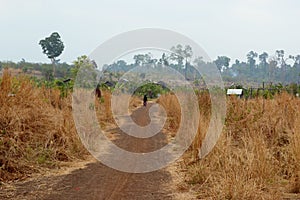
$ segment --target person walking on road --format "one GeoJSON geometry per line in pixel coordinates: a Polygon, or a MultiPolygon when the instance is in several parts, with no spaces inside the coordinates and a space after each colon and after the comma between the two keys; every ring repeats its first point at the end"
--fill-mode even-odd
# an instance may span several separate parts
{"type": "Polygon", "coordinates": [[[143,102],[143,106],[145,106],[146,108],[147,104],[147,95],[144,95],[143,102]]]}

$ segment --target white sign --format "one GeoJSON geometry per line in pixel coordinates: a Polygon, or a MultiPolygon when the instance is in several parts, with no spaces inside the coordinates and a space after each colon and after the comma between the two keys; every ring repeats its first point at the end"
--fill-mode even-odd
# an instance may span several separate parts
{"type": "Polygon", "coordinates": [[[227,95],[242,95],[242,91],[243,93],[242,89],[228,89],[227,91],[227,95]]]}

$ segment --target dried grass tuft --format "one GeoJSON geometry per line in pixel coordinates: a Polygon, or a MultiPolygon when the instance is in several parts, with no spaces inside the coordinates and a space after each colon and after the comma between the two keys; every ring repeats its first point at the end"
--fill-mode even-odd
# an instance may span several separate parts
{"type": "Polygon", "coordinates": [[[29,173],[39,170],[40,167],[56,167],[60,161],[70,161],[76,159],[82,159],[87,153],[85,149],[82,145],[77,135],[72,115],[71,104],[71,97],[61,99],[59,90],[42,88],[37,88],[29,78],[25,77],[13,77],[6,71],[3,75],[0,86],[0,181],[15,179],[25,176],[29,173]]]}
{"type": "MultiPolygon", "coordinates": [[[[197,188],[198,196],[201,199],[279,199],[287,193],[300,193],[300,99],[289,95],[285,93],[277,95],[274,99],[267,99],[259,98],[248,100],[228,97],[227,106],[227,115],[224,130],[217,144],[211,153],[206,157],[201,160],[197,160],[198,151],[209,124],[210,116],[210,99],[208,93],[200,93],[198,97],[200,109],[200,125],[198,129],[198,133],[190,150],[185,156],[185,163],[183,167],[187,169],[187,173],[186,182],[197,188]]],[[[160,103],[173,115],[170,119],[177,119],[179,114],[177,105],[170,103],[175,100],[175,96],[167,95],[160,99],[160,103]]],[[[172,126],[169,131],[173,131],[172,126]]]]}

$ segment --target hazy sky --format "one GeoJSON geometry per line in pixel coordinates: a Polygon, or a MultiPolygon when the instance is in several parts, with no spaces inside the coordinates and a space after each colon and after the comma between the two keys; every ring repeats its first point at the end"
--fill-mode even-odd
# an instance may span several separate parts
{"type": "Polygon", "coordinates": [[[39,40],[49,35],[54,31],[59,32],[66,47],[60,58],[66,62],[73,62],[79,55],[88,54],[104,41],[115,35],[123,32],[140,28],[160,28],[169,29],[183,34],[191,38],[204,48],[210,57],[214,59],[219,55],[229,56],[233,61],[237,58],[245,60],[245,56],[251,49],[261,53],[265,50],[272,55],[276,49],[284,49],[289,54],[300,54],[300,11],[300,1],[296,0],[225,0],[139,0],[97,0],[93,1],[63,0],[0,0],[0,60],[20,61],[23,57],[26,61],[43,62],[50,62],[42,52],[38,44],[39,40]]]}

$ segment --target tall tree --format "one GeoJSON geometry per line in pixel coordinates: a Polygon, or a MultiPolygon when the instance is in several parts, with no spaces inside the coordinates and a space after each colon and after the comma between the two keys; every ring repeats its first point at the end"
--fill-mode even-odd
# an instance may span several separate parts
{"type": "Polygon", "coordinates": [[[218,56],[216,60],[214,62],[219,70],[221,71],[223,68],[227,69],[229,67],[230,59],[229,57],[225,56],[218,56]]]}
{"type": "Polygon", "coordinates": [[[171,60],[176,61],[178,66],[181,67],[183,66],[183,59],[184,61],[183,53],[183,49],[182,45],[179,44],[175,47],[174,45],[171,49],[172,53],[171,52],[170,58],[171,60]]]}
{"type": "Polygon", "coordinates": [[[300,64],[300,55],[295,56],[291,56],[290,54],[289,58],[294,60],[294,62],[293,67],[297,68],[300,64]]]}
{"type": "Polygon", "coordinates": [[[39,45],[41,45],[43,52],[51,61],[53,65],[53,75],[55,78],[55,66],[57,61],[59,61],[55,59],[60,56],[62,53],[64,49],[64,45],[59,34],[56,32],[54,32],[48,37],[39,41],[39,45]]]}
{"type": "Polygon", "coordinates": [[[179,44],[175,47],[174,45],[171,49],[172,52],[170,58],[172,60],[177,61],[177,63],[179,67],[183,67],[183,61],[185,61],[184,72],[185,70],[185,78],[187,78],[187,73],[189,64],[193,54],[191,46],[187,45],[183,48],[183,46],[179,44]]]}
{"type": "Polygon", "coordinates": [[[276,70],[278,63],[276,56],[272,56],[274,57],[269,58],[269,65],[268,69],[269,75],[268,73],[269,78],[268,76],[268,81],[274,82],[276,77],[276,70]]]}
{"type": "Polygon", "coordinates": [[[251,51],[247,54],[247,58],[248,64],[249,64],[251,69],[254,69],[255,68],[256,60],[255,59],[258,55],[256,52],[252,51],[251,51]]]}
{"type": "Polygon", "coordinates": [[[261,77],[265,78],[268,77],[267,74],[268,66],[267,68],[268,64],[267,60],[269,55],[267,54],[269,53],[263,52],[263,53],[259,55],[259,59],[260,63],[259,62],[260,69],[262,73],[261,72],[261,77]]]}
{"type": "Polygon", "coordinates": [[[168,60],[169,58],[165,55],[167,54],[163,53],[161,58],[159,59],[158,63],[159,65],[163,65],[168,66],[169,64],[168,60]]]}
{"type": "Polygon", "coordinates": [[[261,65],[264,66],[267,64],[268,54],[269,53],[264,52],[263,53],[259,55],[259,60],[261,65]]]}
{"type": "Polygon", "coordinates": [[[133,60],[134,58],[135,64],[136,65],[142,65],[145,61],[145,55],[143,54],[137,54],[139,55],[134,55],[133,60]]]}
{"type": "Polygon", "coordinates": [[[148,54],[140,54],[134,55],[133,59],[135,60],[135,65],[138,65],[151,64],[155,65],[157,61],[157,59],[152,59],[152,57],[151,53],[146,53],[148,54]]]}
{"type": "Polygon", "coordinates": [[[284,50],[276,50],[275,55],[277,60],[277,64],[278,63],[281,70],[281,80],[284,84],[286,80],[286,60],[284,58],[285,54],[284,50]]]}
{"type": "Polygon", "coordinates": [[[258,55],[256,52],[252,51],[250,51],[247,55],[247,62],[249,66],[250,74],[250,76],[254,77],[256,69],[256,59],[258,55]]]}

